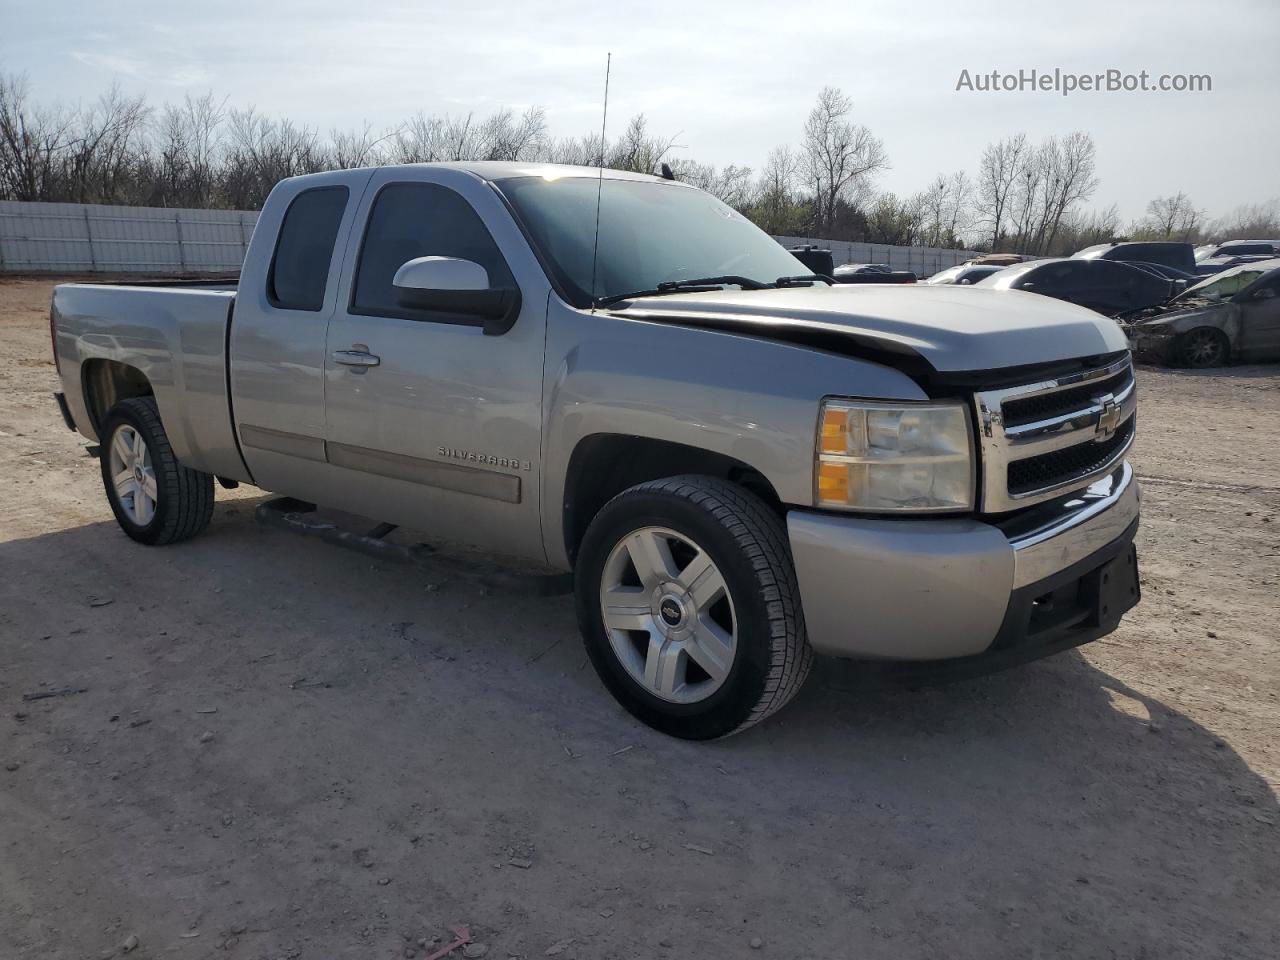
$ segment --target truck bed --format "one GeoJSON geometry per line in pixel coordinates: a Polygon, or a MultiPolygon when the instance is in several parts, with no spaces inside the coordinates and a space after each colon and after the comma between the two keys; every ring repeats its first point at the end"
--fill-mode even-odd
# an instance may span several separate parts
{"type": "Polygon", "coordinates": [[[79,431],[91,440],[98,440],[95,412],[89,409],[85,387],[89,377],[102,374],[97,365],[116,362],[138,369],[150,384],[175,453],[186,465],[228,478],[248,479],[232,427],[227,358],[227,336],[235,301],[235,282],[222,278],[212,280],[144,282],[129,284],[62,284],[55,288],[51,318],[56,352],[67,403],[79,431]]]}

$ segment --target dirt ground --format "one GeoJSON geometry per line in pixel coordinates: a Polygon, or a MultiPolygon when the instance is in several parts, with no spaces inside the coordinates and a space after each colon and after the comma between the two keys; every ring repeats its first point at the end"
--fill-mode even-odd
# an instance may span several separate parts
{"type": "Polygon", "coordinates": [[[667,739],[638,725],[614,704],[585,662],[568,598],[515,599],[256,525],[257,490],[221,491],[211,529],[191,543],[158,550],[135,545],[116,528],[83,441],[63,427],[51,397],[46,281],[0,283],[0,882],[0,956],[7,958],[167,958],[420,958],[451,941],[450,927],[466,924],[477,942],[467,955],[503,958],[937,957],[1270,958],[1280,956],[1280,603],[1280,368],[1248,367],[1207,374],[1141,371],[1141,430],[1133,462],[1146,479],[1140,549],[1145,599],[1114,635],[1083,649],[987,678],[912,691],[880,686],[857,664],[822,661],[797,701],[770,722],[730,741],[698,745],[667,739]],[[25,693],[80,691],[26,702],[25,693]]]}

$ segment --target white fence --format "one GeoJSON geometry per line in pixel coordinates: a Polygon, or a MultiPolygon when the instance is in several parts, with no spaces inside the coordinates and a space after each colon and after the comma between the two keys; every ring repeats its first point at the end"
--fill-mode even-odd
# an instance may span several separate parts
{"type": "MultiPolygon", "coordinates": [[[[0,272],[29,273],[221,273],[239,271],[258,213],[251,211],[237,211],[0,201],[0,272]]],[[[775,237],[785,247],[814,245],[831,250],[836,265],[849,262],[877,262],[926,276],[975,256],[971,251],[831,241],[817,238],[775,237]]]]}
{"type": "Polygon", "coordinates": [[[811,245],[831,250],[836,267],[845,263],[886,263],[894,269],[912,271],[922,278],[980,255],[973,251],[940,248],[899,246],[819,239],[815,238],[774,237],[781,245],[790,248],[811,245]]]}
{"type": "Polygon", "coordinates": [[[230,272],[239,271],[257,216],[256,212],[57,203],[0,201],[0,271],[23,273],[139,272],[148,274],[230,272]]]}

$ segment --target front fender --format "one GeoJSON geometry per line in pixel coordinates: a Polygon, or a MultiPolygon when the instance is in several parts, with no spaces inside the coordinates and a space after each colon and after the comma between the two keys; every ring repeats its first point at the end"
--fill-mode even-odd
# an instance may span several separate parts
{"type": "Polygon", "coordinates": [[[926,400],[926,393],[905,374],[883,365],[773,341],[730,333],[578,311],[553,299],[549,315],[544,391],[543,530],[548,557],[567,566],[568,559],[561,530],[568,464],[578,443],[595,434],[617,434],[670,442],[727,456],[750,466],[768,480],[785,504],[812,505],[814,445],[820,401],[830,395],[883,399],[926,400]]]}

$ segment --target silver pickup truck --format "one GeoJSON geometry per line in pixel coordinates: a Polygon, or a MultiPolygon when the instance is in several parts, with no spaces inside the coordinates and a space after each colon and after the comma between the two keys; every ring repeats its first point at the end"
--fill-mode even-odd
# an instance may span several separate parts
{"type": "Polygon", "coordinates": [[[727,735],[767,717],[796,695],[816,653],[849,658],[942,661],[984,670],[1050,654],[1108,634],[1140,596],[1134,548],[1139,492],[1126,458],[1135,431],[1135,380],[1124,336],[1113,320],[1036,294],[954,287],[837,285],[815,275],[743,217],[703,192],[671,180],[591,169],[506,163],[448,163],[351,170],[286,179],[269,195],[235,288],[59,285],[50,318],[67,424],[99,444],[105,492],[123,531],[142,544],[167,544],[198,534],[210,521],[215,480],[235,481],[573,573],[578,616],[587,651],[606,688],[642,722],[695,740],[727,735]]]}

